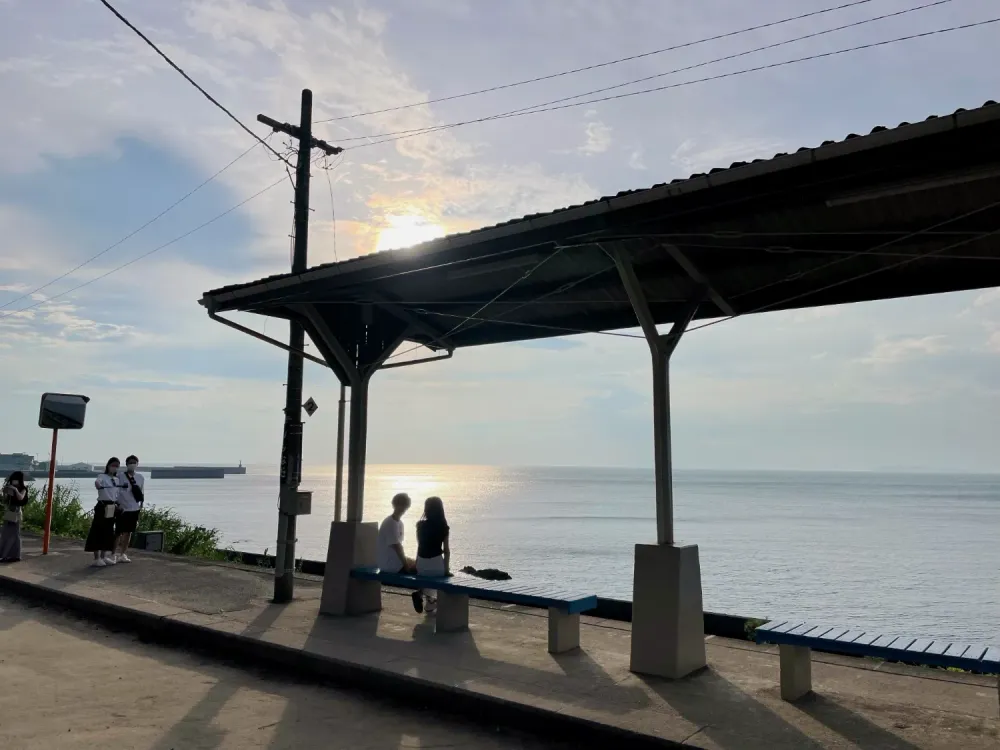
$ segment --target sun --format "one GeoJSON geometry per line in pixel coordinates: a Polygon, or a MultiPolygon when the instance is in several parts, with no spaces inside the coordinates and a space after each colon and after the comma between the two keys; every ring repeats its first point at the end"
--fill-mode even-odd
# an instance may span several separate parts
{"type": "Polygon", "coordinates": [[[403,215],[388,215],[387,220],[387,226],[379,231],[375,247],[376,252],[407,247],[442,237],[446,234],[443,227],[428,220],[424,217],[416,214],[405,214],[403,215]]]}

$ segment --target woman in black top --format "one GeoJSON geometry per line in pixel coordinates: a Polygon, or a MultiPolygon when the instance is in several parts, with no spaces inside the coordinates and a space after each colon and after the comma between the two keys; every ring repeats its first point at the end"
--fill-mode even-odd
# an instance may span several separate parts
{"type": "MultiPolygon", "coordinates": [[[[418,545],[416,565],[418,575],[440,577],[449,575],[450,550],[449,545],[449,530],[442,500],[438,497],[430,497],[425,501],[423,516],[416,526],[418,545]]],[[[436,592],[424,590],[423,594],[428,614],[433,613],[436,605],[436,592]]],[[[418,600],[415,596],[414,605],[418,612],[421,611],[418,600]]]]}
{"type": "Polygon", "coordinates": [[[0,529],[0,562],[16,562],[21,560],[21,546],[20,527],[23,513],[22,509],[29,501],[22,471],[15,471],[8,477],[0,491],[0,505],[3,514],[2,525],[0,529]]]}

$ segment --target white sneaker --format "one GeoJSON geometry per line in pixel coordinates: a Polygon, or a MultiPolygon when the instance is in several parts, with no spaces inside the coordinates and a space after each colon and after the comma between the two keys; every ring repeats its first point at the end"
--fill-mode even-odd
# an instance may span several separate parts
{"type": "Polygon", "coordinates": [[[92,562],[91,567],[97,567],[97,568],[106,566],[106,561],[102,558],[97,558],[92,562]]]}
{"type": "Polygon", "coordinates": [[[120,554],[122,555],[117,556],[117,562],[124,563],[129,563],[132,561],[124,554],[120,554]]]}
{"type": "Polygon", "coordinates": [[[110,556],[112,557],[107,557],[103,558],[106,566],[112,566],[116,564],[117,560],[115,556],[110,556]]]}

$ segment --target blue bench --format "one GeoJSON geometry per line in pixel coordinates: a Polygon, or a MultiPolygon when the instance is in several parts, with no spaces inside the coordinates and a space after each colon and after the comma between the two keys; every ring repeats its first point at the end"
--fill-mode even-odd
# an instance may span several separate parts
{"type": "Polygon", "coordinates": [[[874,631],[804,622],[800,620],[773,620],[755,630],[755,642],[779,645],[781,698],[793,702],[811,691],[811,649],[834,653],[862,657],[871,657],[917,665],[947,668],[952,667],[983,674],[1000,675],[1000,646],[978,646],[945,640],[888,635],[874,631]]]}
{"type": "Polygon", "coordinates": [[[435,625],[436,632],[454,632],[469,629],[469,598],[549,609],[548,649],[550,653],[562,653],[579,648],[580,637],[579,614],[597,607],[597,595],[574,592],[555,584],[535,584],[511,581],[486,581],[462,573],[447,577],[428,577],[396,573],[384,573],[375,568],[357,568],[351,571],[351,577],[359,580],[374,581],[390,586],[411,589],[429,589],[439,591],[435,625]]]}

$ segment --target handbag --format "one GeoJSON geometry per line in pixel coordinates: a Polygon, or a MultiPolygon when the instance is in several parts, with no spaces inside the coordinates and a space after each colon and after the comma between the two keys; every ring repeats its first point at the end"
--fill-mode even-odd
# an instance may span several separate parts
{"type": "Polygon", "coordinates": [[[115,503],[104,503],[104,519],[113,519],[116,513],[117,507],[115,503]]]}
{"type": "Polygon", "coordinates": [[[12,503],[8,487],[4,487],[4,495],[8,496],[3,499],[4,508],[3,517],[3,522],[16,523],[20,523],[22,519],[22,512],[20,508],[12,503]]]}

